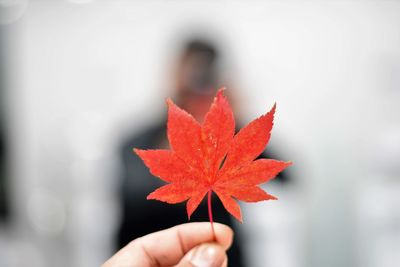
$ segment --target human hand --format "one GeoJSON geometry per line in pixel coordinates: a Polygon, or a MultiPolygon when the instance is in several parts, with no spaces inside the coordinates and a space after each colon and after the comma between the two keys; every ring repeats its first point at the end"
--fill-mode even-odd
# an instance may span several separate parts
{"type": "Polygon", "coordinates": [[[102,267],[142,267],[165,266],[188,267],[223,267],[227,266],[227,260],[226,251],[231,245],[233,237],[233,230],[224,224],[214,223],[215,239],[211,230],[210,222],[201,222],[199,223],[192,223],[182,224],[168,229],[153,233],[134,240],[115,254],[115,255],[102,265],[102,267]]]}

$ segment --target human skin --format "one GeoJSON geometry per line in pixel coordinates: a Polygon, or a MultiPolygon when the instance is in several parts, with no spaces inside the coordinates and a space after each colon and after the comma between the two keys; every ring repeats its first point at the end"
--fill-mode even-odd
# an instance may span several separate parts
{"type": "Polygon", "coordinates": [[[233,236],[233,230],[224,224],[214,223],[215,238],[209,222],[201,222],[199,223],[191,223],[183,224],[164,230],[150,234],[134,240],[119,251],[106,262],[101,267],[155,267],[162,266],[191,267],[223,267],[227,266],[227,259],[226,252],[232,244],[233,236]]]}

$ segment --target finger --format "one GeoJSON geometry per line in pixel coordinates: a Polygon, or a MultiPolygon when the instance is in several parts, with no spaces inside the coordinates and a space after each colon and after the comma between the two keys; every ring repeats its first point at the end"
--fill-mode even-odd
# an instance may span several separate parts
{"type": "MultiPolygon", "coordinates": [[[[215,236],[215,241],[211,228],[210,223],[206,222],[204,223],[190,223],[177,226],[166,230],[151,234],[137,240],[138,245],[137,246],[142,248],[142,251],[146,253],[147,261],[151,264],[163,266],[166,265],[172,265],[177,264],[188,251],[197,245],[208,242],[218,242],[224,249],[228,249],[232,242],[233,233],[231,229],[225,225],[219,224],[214,224],[215,236]]],[[[140,266],[145,266],[144,264],[140,266]]]]}
{"type": "Polygon", "coordinates": [[[222,265],[222,267],[227,267],[228,265],[228,257],[226,257],[222,265]]]}
{"type": "Polygon", "coordinates": [[[227,257],[224,248],[219,245],[215,243],[209,243],[207,244],[203,244],[196,247],[190,250],[184,257],[176,267],[205,267],[221,267],[226,266],[227,257]]]}
{"type": "Polygon", "coordinates": [[[210,223],[206,222],[201,223],[189,223],[180,225],[161,231],[150,234],[135,240],[122,249],[103,265],[103,267],[122,266],[127,266],[131,267],[138,266],[142,267],[153,266],[171,266],[177,264],[189,250],[200,244],[210,242],[216,242],[225,250],[229,248],[232,242],[233,236],[233,232],[228,226],[214,222],[215,240],[211,229],[210,223]]]}

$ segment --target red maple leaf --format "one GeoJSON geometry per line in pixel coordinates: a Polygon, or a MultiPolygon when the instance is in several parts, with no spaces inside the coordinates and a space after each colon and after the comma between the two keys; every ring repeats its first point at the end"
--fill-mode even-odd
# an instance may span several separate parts
{"type": "Polygon", "coordinates": [[[171,100],[167,98],[168,113],[167,133],[171,150],[147,150],[133,149],[144,162],[152,174],[169,183],[159,188],[147,196],[147,199],[154,199],[172,204],[187,201],[187,213],[189,218],[208,192],[208,199],[210,220],[212,223],[211,202],[211,193],[215,192],[228,212],[241,222],[242,220],[240,208],[235,199],[247,202],[255,202],[265,200],[276,200],[277,198],[264,192],[258,185],[270,180],[292,163],[268,159],[261,159],[255,160],[265,149],[270,137],[276,105],[267,113],[256,119],[243,128],[235,136],[235,122],[231,107],[223,93],[223,89],[220,88],[201,126],[190,114],[176,106],[171,100]]]}

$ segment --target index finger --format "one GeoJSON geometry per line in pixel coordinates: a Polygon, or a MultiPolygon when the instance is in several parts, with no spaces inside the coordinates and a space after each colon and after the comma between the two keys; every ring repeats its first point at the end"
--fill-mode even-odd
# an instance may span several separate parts
{"type": "Polygon", "coordinates": [[[124,260],[119,264],[127,264],[125,266],[171,266],[177,264],[190,249],[200,244],[210,242],[216,242],[226,250],[232,245],[233,233],[232,229],[225,225],[214,222],[215,240],[212,232],[211,227],[209,222],[201,222],[199,223],[189,223],[180,225],[161,231],[153,233],[137,239],[133,241],[115,255],[110,261],[117,258],[124,260]]]}

